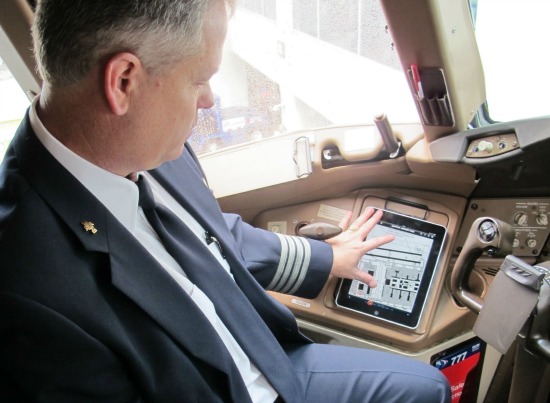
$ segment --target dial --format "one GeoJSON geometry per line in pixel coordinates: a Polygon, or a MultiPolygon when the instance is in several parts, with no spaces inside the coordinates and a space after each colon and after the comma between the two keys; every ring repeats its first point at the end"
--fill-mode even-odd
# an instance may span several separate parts
{"type": "Polygon", "coordinates": [[[491,153],[493,149],[493,143],[489,141],[483,140],[479,142],[478,146],[478,150],[480,151],[484,151],[488,153],[491,153]]]}
{"type": "Polygon", "coordinates": [[[518,225],[523,226],[527,224],[527,222],[528,218],[526,213],[523,212],[519,212],[515,214],[513,218],[515,224],[518,225]]]}
{"type": "Polygon", "coordinates": [[[540,225],[544,226],[548,225],[548,218],[547,214],[543,212],[539,212],[536,216],[535,221],[536,219],[537,224],[540,225]]]}

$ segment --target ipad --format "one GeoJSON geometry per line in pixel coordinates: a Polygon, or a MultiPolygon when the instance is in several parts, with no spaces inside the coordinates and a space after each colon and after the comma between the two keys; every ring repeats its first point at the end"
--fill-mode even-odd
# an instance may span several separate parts
{"type": "Polygon", "coordinates": [[[371,317],[413,329],[418,326],[437,266],[446,233],[445,227],[424,220],[390,211],[384,210],[383,217],[370,233],[366,239],[387,234],[394,234],[395,240],[369,252],[362,257],[359,264],[360,269],[372,275],[377,280],[378,286],[372,289],[360,281],[344,279],[341,282],[336,295],[336,306],[371,317]]]}

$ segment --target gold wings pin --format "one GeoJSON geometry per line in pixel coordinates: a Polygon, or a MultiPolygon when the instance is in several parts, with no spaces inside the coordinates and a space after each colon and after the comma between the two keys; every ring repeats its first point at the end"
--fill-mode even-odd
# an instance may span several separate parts
{"type": "Polygon", "coordinates": [[[92,232],[90,233],[95,234],[99,231],[95,228],[95,224],[93,222],[89,221],[82,221],[81,224],[83,228],[86,232],[92,232]]]}

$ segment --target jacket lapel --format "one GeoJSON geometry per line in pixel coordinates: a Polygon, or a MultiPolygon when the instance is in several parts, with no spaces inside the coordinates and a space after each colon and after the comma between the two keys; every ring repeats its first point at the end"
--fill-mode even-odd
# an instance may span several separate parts
{"type": "Polygon", "coordinates": [[[231,376],[239,373],[225,348],[209,323],[189,297],[143,247],[128,232],[104,206],[45,149],[32,131],[27,116],[14,138],[15,155],[26,178],[47,203],[60,217],[82,243],[86,250],[106,253],[110,254],[111,272],[113,285],[144,310],[181,344],[185,349],[201,360],[229,375],[235,391],[241,399],[246,390],[239,376],[231,376]],[[92,223],[96,232],[86,231],[83,221],[92,223]]]}

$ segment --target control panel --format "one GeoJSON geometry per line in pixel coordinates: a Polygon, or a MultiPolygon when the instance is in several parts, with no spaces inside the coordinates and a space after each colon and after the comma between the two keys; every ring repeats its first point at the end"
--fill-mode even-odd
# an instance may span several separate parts
{"type": "Polygon", "coordinates": [[[471,142],[468,146],[466,153],[466,157],[471,158],[484,158],[506,153],[515,149],[519,148],[519,144],[516,135],[512,133],[484,137],[473,140],[471,142]]]}
{"type": "Polygon", "coordinates": [[[505,222],[513,226],[515,234],[513,244],[513,254],[520,257],[535,256],[539,255],[547,240],[550,233],[550,199],[538,198],[525,198],[521,199],[481,199],[473,200],[469,203],[467,212],[457,240],[455,254],[462,247],[466,239],[471,224],[478,218],[484,216],[488,216],[496,218],[505,222]]]}

